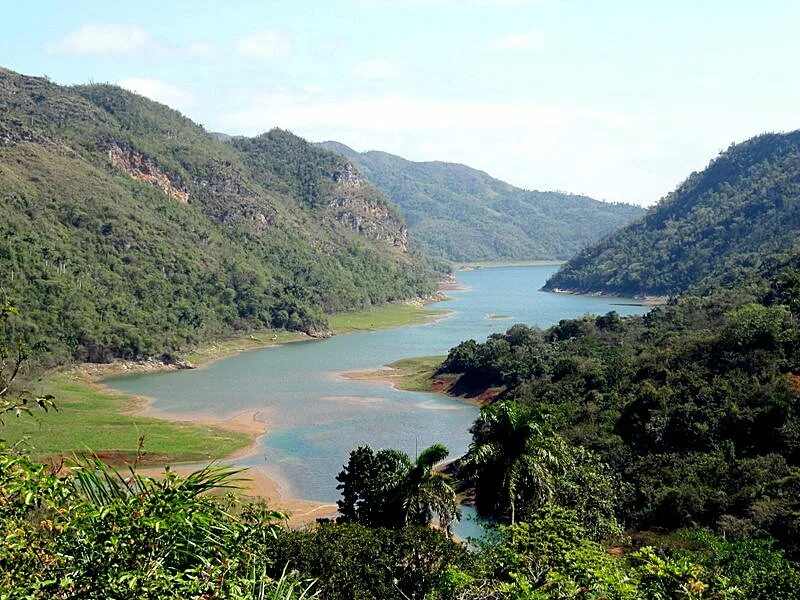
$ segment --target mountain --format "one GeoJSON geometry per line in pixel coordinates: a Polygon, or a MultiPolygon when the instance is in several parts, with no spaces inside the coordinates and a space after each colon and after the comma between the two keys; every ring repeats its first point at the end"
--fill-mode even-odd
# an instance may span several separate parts
{"type": "Polygon", "coordinates": [[[104,361],[116,357],[140,357],[174,351],[197,340],[255,328],[282,327],[316,333],[326,328],[326,313],[427,294],[435,288],[435,273],[410,247],[408,232],[396,211],[349,161],[279,129],[254,138],[221,140],[172,109],[111,85],[66,86],[0,69],[0,265],[3,294],[20,309],[16,327],[46,341],[54,362],[70,359],[104,361]]]}
{"type": "Polygon", "coordinates": [[[710,163],[704,171],[693,174],[674,191],[663,199],[640,220],[629,225],[579,253],[548,281],[546,289],[562,289],[580,292],[604,292],[620,294],[674,294],[693,288],[700,290],[747,279],[748,273],[761,271],[792,252],[800,233],[800,130],[785,134],[764,134],[731,147],[710,163]]]}
{"type": "Polygon", "coordinates": [[[465,165],[442,162],[413,162],[391,154],[375,151],[359,153],[341,143],[329,141],[319,145],[347,158],[399,208],[415,239],[428,254],[458,262],[540,259],[567,259],[585,246],[643,214],[643,210],[632,205],[602,202],[584,196],[555,192],[543,192],[522,190],[465,165]]]}

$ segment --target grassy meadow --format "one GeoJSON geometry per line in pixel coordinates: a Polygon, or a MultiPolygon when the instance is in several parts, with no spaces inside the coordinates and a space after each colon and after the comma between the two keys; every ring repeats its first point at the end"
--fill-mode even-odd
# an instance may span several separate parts
{"type": "Polygon", "coordinates": [[[409,391],[422,391],[424,392],[433,391],[433,376],[445,358],[445,356],[425,356],[398,360],[388,365],[388,366],[395,370],[392,374],[392,380],[395,386],[399,389],[409,391]]]}
{"type": "Polygon", "coordinates": [[[141,407],[142,400],[111,392],[92,382],[91,377],[74,370],[49,374],[36,384],[36,389],[55,395],[57,410],[46,413],[35,411],[33,415],[23,415],[19,418],[7,417],[1,431],[2,438],[12,443],[21,441],[30,446],[34,456],[43,457],[91,451],[114,463],[128,461],[136,456],[140,436],[144,436],[144,449],[143,462],[150,464],[202,461],[218,459],[246,446],[251,441],[247,434],[233,432],[216,427],[173,422],[134,415],[134,411],[141,407]]]}
{"type": "Polygon", "coordinates": [[[414,325],[424,323],[445,315],[447,311],[429,308],[412,304],[389,304],[360,311],[352,311],[337,313],[329,317],[329,325],[334,334],[338,334],[414,325]]]}

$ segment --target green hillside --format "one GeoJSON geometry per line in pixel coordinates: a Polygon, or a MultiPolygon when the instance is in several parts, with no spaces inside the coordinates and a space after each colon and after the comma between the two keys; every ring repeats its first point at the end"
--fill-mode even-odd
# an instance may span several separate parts
{"type": "Polygon", "coordinates": [[[550,279],[546,287],[582,292],[597,291],[625,294],[675,294],[696,286],[698,290],[708,289],[724,281],[729,284],[746,278],[748,272],[761,270],[778,256],[792,249],[800,232],[800,130],[786,134],[765,134],[731,147],[710,163],[704,171],[693,174],[640,220],[624,228],[578,254],[550,279]]]}
{"type": "MultiPolygon", "coordinates": [[[[647,315],[622,318],[615,313],[561,321],[545,331],[517,323],[504,334],[492,334],[483,344],[470,339],[451,349],[439,371],[449,377],[454,390],[480,398],[486,390],[500,390],[494,405],[486,409],[473,430],[473,443],[487,437],[497,411],[510,407],[518,419],[541,420],[567,439],[571,447],[582,447],[596,454],[614,472],[619,496],[614,509],[629,531],[668,531],[697,527],[710,528],[728,539],[771,537],[795,559],[800,555],[797,533],[800,528],[800,374],[800,254],[795,254],[772,274],[751,277],[746,286],[717,290],[704,297],[683,295],[666,306],[655,307],[647,315]]],[[[537,507],[538,497],[521,484],[516,510],[524,516],[526,503],[537,507]]],[[[476,499],[480,509],[492,512],[494,500],[478,478],[476,499]]],[[[495,477],[508,461],[489,470],[488,477],[495,477]]],[[[591,489],[592,483],[584,479],[579,485],[591,489]]]]}
{"type": "Polygon", "coordinates": [[[359,153],[338,142],[323,142],[322,146],[346,157],[400,209],[414,237],[425,251],[431,255],[459,262],[544,259],[567,259],[583,247],[643,214],[643,210],[635,206],[602,202],[584,196],[555,192],[543,192],[522,190],[462,164],[439,162],[413,162],[391,154],[375,151],[359,153]]]}
{"type": "Polygon", "coordinates": [[[0,269],[3,274],[2,291],[26,317],[14,326],[47,343],[52,360],[106,361],[114,357],[138,357],[174,351],[201,339],[254,328],[279,327],[315,333],[326,329],[326,314],[430,293],[434,288],[434,272],[410,249],[407,230],[380,192],[361,178],[349,161],[276,129],[256,138],[221,141],[172,109],[110,85],[65,87],[0,69],[0,269]]]}

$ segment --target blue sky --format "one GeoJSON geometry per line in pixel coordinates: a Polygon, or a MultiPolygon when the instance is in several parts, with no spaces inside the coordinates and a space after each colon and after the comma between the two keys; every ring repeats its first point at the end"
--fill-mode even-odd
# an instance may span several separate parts
{"type": "Polygon", "coordinates": [[[115,82],[173,106],[211,130],[251,136],[278,125],[315,141],[335,139],[360,150],[382,149],[411,159],[461,161],[521,187],[566,190],[606,199],[651,205],[728,145],[762,132],[800,128],[800,2],[775,1],[469,0],[347,0],[231,2],[146,0],[125,3],[101,1],[46,2],[34,1],[7,3],[0,26],[0,65],[29,75],[47,75],[58,83],[115,82]]]}

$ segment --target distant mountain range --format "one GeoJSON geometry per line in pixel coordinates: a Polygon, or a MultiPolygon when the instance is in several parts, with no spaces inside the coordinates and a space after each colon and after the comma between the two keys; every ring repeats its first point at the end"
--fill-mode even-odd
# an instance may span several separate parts
{"type": "Polygon", "coordinates": [[[483,172],[461,164],[441,162],[414,162],[385,152],[373,151],[360,153],[341,143],[329,141],[319,145],[348,159],[399,208],[416,242],[428,254],[458,262],[541,259],[567,259],[587,245],[645,213],[642,208],[626,204],[601,202],[588,197],[558,192],[544,192],[523,190],[494,178],[483,172]]]}
{"type": "Polygon", "coordinates": [[[755,273],[772,270],[795,252],[800,233],[800,131],[783,134],[765,134],[733,146],[716,158],[702,172],[694,173],[641,219],[616,232],[594,245],[583,250],[550,279],[545,288],[585,292],[603,292],[621,294],[675,294],[689,290],[702,291],[747,280],[755,273]]]}
{"type": "Polygon", "coordinates": [[[253,328],[280,327],[313,333],[325,331],[327,313],[418,296],[435,290],[436,274],[418,254],[410,250],[408,231],[394,207],[345,159],[279,129],[254,138],[218,138],[170,108],[111,85],[65,87],[0,68],[0,264],[2,296],[14,302],[21,311],[13,326],[47,343],[52,361],[77,360],[104,361],[117,357],[136,358],[170,352],[197,341],[253,328]]]}

